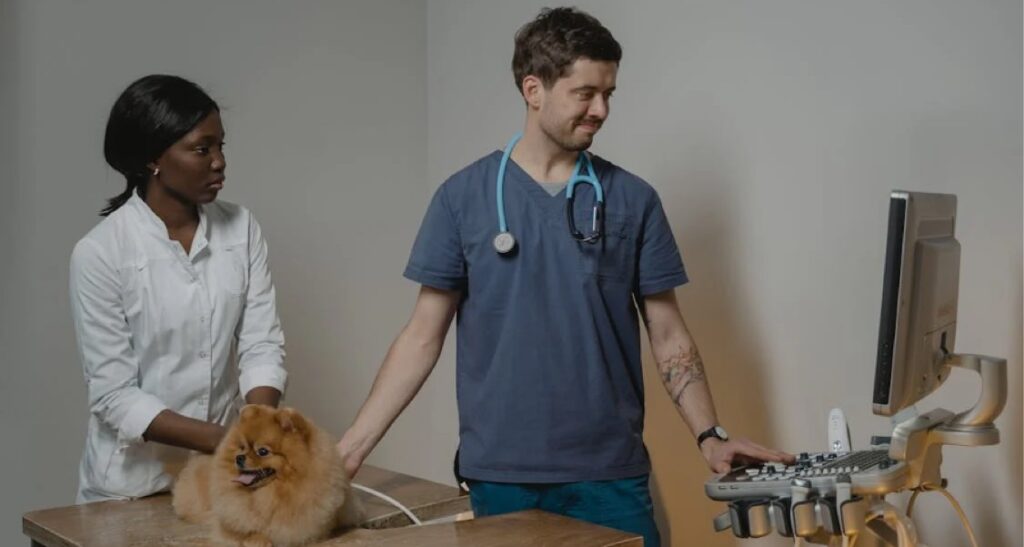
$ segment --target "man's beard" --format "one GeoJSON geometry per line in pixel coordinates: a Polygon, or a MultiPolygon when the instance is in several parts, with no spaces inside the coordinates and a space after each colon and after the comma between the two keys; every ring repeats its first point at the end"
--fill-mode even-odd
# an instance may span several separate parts
{"type": "Polygon", "coordinates": [[[549,130],[542,124],[540,127],[543,133],[551,140],[567,151],[579,152],[587,150],[593,144],[593,135],[587,136],[580,139],[572,139],[571,135],[568,137],[561,136],[549,130]]]}

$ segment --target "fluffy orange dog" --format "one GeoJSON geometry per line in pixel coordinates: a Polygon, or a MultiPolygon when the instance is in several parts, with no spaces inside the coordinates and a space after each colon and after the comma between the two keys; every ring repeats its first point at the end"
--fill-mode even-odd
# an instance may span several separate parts
{"type": "Polygon", "coordinates": [[[241,411],[238,422],[230,429],[212,456],[205,455],[192,458],[181,472],[173,490],[173,508],[180,517],[191,522],[212,524],[221,540],[247,547],[293,547],[328,537],[333,530],[358,523],[361,512],[350,490],[346,474],[332,438],[293,409],[278,409],[261,405],[246,405],[241,411]]]}

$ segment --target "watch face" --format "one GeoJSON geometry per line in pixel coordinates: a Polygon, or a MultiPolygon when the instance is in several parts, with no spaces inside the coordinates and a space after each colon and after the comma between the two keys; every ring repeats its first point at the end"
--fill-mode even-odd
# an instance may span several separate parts
{"type": "Polygon", "coordinates": [[[728,434],[725,429],[719,426],[715,426],[715,432],[718,437],[724,441],[729,439],[728,434]]]}

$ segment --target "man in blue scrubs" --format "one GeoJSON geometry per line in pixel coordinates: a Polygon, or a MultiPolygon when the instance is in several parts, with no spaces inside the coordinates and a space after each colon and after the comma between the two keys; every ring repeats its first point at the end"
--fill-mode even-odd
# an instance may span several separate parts
{"type": "MultiPolygon", "coordinates": [[[[596,19],[573,8],[548,9],[518,31],[512,71],[527,108],[522,137],[512,150],[504,175],[504,211],[516,246],[508,253],[498,253],[493,242],[498,231],[497,181],[502,151],[492,152],[450,177],[433,196],[404,274],[422,285],[411,319],[390,348],[366,402],[338,446],[353,474],[419,389],[435,365],[452,318],[457,317],[457,389],[460,426],[458,473],[468,481],[473,509],[480,517],[535,507],[643,535],[647,546],[659,545],[648,487],[650,463],[643,441],[644,402],[639,321],[642,317],[661,377],[712,471],[726,472],[734,459],[790,460],[792,456],[743,440],[729,439],[717,421],[701,358],[679,312],[674,290],[688,279],[657,193],[643,180],[602,158],[588,155],[605,194],[604,235],[596,242],[581,241],[569,234],[564,187],[607,116],[621,56],[621,46],[596,19]]],[[[584,236],[591,231],[595,188],[581,183],[575,189],[575,223],[584,236]]]]}

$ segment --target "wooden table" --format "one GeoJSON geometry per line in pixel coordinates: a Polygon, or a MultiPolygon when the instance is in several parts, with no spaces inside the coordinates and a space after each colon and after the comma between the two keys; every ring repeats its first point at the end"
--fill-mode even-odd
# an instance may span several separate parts
{"type": "Polygon", "coordinates": [[[643,547],[642,537],[539,510],[531,510],[446,524],[432,524],[419,527],[410,527],[381,530],[354,530],[320,545],[333,547],[350,546],[370,546],[383,545],[397,547],[611,547],[643,547]]]}
{"type": "MultiPolygon", "coordinates": [[[[367,516],[374,529],[354,529],[319,544],[324,547],[384,545],[428,547],[471,546],[501,547],[510,546],[565,546],[642,547],[640,537],[541,511],[527,511],[499,516],[413,527],[405,515],[386,502],[357,491],[363,501],[367,516]]],[[[110,501],[35,511],[23,515],[23,530],[35,547],[132,547],[153,546],[176,547],[214,547],[205,527],[180,520],[172,511],[169,495],[164,494],[131,501],[110,501]]],[[[461,496],[456,488],[367,465],[362,467],[354,481],[393,497],[405,505],[424,522],[469,512],[468,496],[461,496]]]]}

